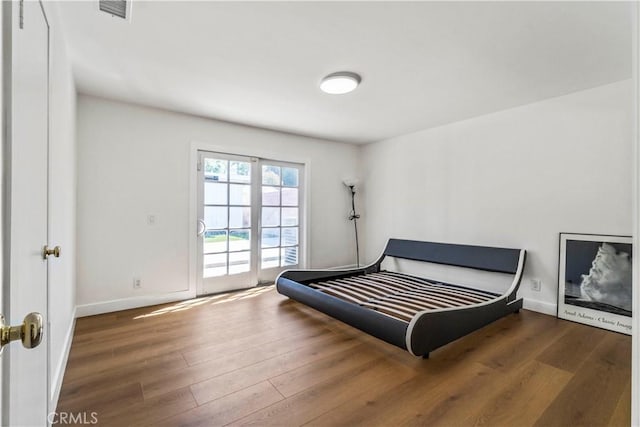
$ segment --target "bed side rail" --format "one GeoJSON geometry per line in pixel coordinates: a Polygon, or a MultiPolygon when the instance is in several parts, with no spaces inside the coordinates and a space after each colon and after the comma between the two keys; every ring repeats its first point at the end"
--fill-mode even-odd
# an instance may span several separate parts
{"type": "Polygon", "coordinates": [[[408,351],[417,356],[427,356],[433,350],[453,341],[511,313],[516,312],[522,308],[522,298],[509,302],[504,299],[490,304],[483,304],[473,307],[422,313],[414,317],[409,325],[406,337],[406,344],[408,351]]]}
{"type": "Polygon", "coordinates": [[[407,323],[390,317],[373,310],[361,307],[324,293],[320,293],[311,288],[285,278],[279,278],[277,287],[280,293],[367,333],[406,350],[406,339],[407,323]]]}
{"type": "Polygon", "coordinates": [[[387,256],[454,266],[470,268],[493,272],[517,274],[521,250],[515,249],[454,244],[396,239],[391,238],[388,242],[383,255],[387,256]]]}

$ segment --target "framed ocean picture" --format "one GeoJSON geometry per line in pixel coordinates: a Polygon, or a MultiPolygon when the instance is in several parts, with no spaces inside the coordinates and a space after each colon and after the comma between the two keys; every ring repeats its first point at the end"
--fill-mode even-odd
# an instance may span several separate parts
{"type": "Polygon", "coordinates": [[[632,237],[586,234],[560,233],[559,281],[558,292],[558,317],[564,319],[586,324],[630,335],[632,331],[632,237]]]}

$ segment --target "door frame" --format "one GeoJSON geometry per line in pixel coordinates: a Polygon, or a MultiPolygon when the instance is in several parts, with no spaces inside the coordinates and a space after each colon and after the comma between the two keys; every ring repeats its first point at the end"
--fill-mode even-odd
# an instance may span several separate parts
{"type": "Polygon", "coordinates": [[[190,145],[189,162],[189,281],[189,290],[193,297],[197,296],[198,273],[198,253],[197,248],[198,240],[197,236],[198,224],[197,219],[198,187],[198,173],[197,168],[199,151],[206,151],[224,154],[249,157],[301,164],[304,166],[303,179],[303,191],[304,197],[301,206],[303,211],[301,217],[304,226],[301,231],[303,238],[301,248],[302,255],[299,259],[299,268],[309,268],[310,252],[309,238],[310,232],[310,190],[311,162],[309,158],[287,153],[279,153],[246,147],[237,147],[223,146],[201,141],[192,141],[190,145]]]}

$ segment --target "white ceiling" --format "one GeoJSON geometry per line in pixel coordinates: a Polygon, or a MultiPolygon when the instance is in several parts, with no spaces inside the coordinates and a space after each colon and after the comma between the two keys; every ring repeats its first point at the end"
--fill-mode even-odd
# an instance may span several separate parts
{"type": "Polygon", "coordinates": [[[565,2],[199,2],[134,0],[131,24],[98,11],[97,1],[63,2],[61,14],[79,92],[287,132],[356,143],[371,142],[617,81],[631,77],[631,3],[565,2]],[[356,91],[346,95],[327,95],[317,89],[322,76],[343,69],[361,74],[363,82],[356,91]]]}

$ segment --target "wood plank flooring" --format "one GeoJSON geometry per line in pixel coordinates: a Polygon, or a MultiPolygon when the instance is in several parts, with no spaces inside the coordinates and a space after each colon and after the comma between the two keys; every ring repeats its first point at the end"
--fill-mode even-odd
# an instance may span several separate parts
{"type": "Polygon", "coordinates": [[[630,403],[631,337],[522,310],[431,353],[429,360],[420,359],[276,293],[272,286],[245,291],[78,319],[57,412],[95,414],[100,426],[220,426],[224,425],[405,426],[630,426],[630,403]]]}

